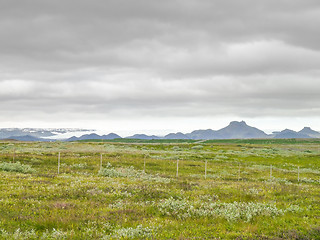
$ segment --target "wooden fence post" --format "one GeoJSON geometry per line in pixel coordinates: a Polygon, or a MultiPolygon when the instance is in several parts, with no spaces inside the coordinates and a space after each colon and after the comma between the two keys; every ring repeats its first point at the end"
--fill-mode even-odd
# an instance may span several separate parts
{"type": "Polygon", "coordinates": [[[176,177],[178,177],[178,173],[179,169],[178,171],[179,165],[179,160],[177,158],[177,164],[176,177]]]}
{"type": "Polygon", "coordinates": [[[102,152],[100,155],[100,170],[102,170],[102,152]]]}
{"type": "Polygon", "coordinates": [[[60,172],[60,151],[58,154],[58,175],[60,172]]]}
{"type": "Polygon", "coordinates": [[[207,176],[207,159],[205,162],[205,180],[207,176]]]}

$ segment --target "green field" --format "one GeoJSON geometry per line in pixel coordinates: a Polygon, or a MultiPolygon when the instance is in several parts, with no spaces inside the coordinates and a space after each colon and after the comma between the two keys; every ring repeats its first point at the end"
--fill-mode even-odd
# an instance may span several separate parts
{"type": "Polygon", "coordinates": [[[214,140],[210,141],[156,140],[143,141],[118,139],[113,141],[55,142],[0,142],[0,239],[320,239],[320,141],[315,139],[307,140],[214,140]],[[58,157],[60,151],[59,175],[58,172],[58,157]]]}

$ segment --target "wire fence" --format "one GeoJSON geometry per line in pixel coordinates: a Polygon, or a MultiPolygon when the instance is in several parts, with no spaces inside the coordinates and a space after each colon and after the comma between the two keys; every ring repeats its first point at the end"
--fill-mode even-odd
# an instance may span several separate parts
{"type": "Polygon", "coordinates": [[[282,168],[275,165],[262,164],[234,161],[217,161],[213,159],[196,160],[192,159],[159,159],[150,157],[146,154],[136,153],[136,156],[129,158],[124,157],[116,153],[100,153],[58,152],[49,152],[37,154],[33,153],[19,153],[14,150],[12,153],[5,153],[1,154],[1,161],[10,162],[20,162],[25,164],[29,164],[36,168],[46,169],[46,172],[52,174],[77,173],[86,172],[97,173],[109,164],[111,164],[116,168],[127,168],[132,167],[145,173],[158,174],[169,177],[174,178],[188,177],[209,180],[240,181],[275,181],[288,184],[293,183],[307,183],[320,184],[320,171],[316,169],[293,166],[286,168],[282,168]]]}

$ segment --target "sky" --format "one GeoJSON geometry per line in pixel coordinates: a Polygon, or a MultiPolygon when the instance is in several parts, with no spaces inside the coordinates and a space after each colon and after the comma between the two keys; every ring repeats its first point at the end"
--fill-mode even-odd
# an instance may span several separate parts
{"type": "Polygon", "coordinates": [[[299,130],[306,125],[320,131],[320,0],[312,0],[134,0],[0,0],[0,128],[11,127],[82,128],[95,129],[122,134],[140,133],[163,134],[174,131],[189,132],[196,129],[219,129],[234,120],[245,120],[248,124],[269,132],[286,128],[299,130]]]}

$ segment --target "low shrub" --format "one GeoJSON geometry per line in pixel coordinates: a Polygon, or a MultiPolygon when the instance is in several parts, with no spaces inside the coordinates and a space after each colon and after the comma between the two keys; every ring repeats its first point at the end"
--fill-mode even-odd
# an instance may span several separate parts
{"type": "Polygon", "coordinates": [[[153,181],[161,183],[169,183],[170,179],[158,176],[159,175],[154,175],[148,174],[141,170],[137,170],[132,167],[133,166],[126,168],[120,168],[116,169],[109,163],[106,164],[108,165],[104,168],[100,169],[99,174],[99,175],[109,177],[126,177],[139,179],[147,181],[153,181]]]}
{"type": "Polygon", "coordinates": [[[247,222],[251,221],[255,216],[272,216],[283,215],[286,211],[279,209],[275,206],[270,204],[249,202],[242,202],[224,203],[219,201],[211,203],[202,203],[198,206],[196,206],[186,200],[177,200],[173,198],[169,198],[159,203],[158,207],[160,211],[163,215],[167,215],[176,217],[180,219],[191,217],[221,217],[226,219],[229,221],[235,221],[241,219],[247,222]]]}
{"type": "Polygon", "coordinates": [[[13,172],[28,173],[32,173],[36,171],[29,165],[19,163],[21,162],[11,163],[5,162],[1,162],[0,165],[0,170],[4,171],[13,172]]]}
{"type": "Polygon", "coordinates": [[[115,230],[113,234],[105,237],[102,239],[149,239],[153,238],[154,233],[153,235],[154,229],[152,228],[147,227],[143,227],[140,225],[135,228],[130,227],[126,228],[122,228],[115,230]]]}

